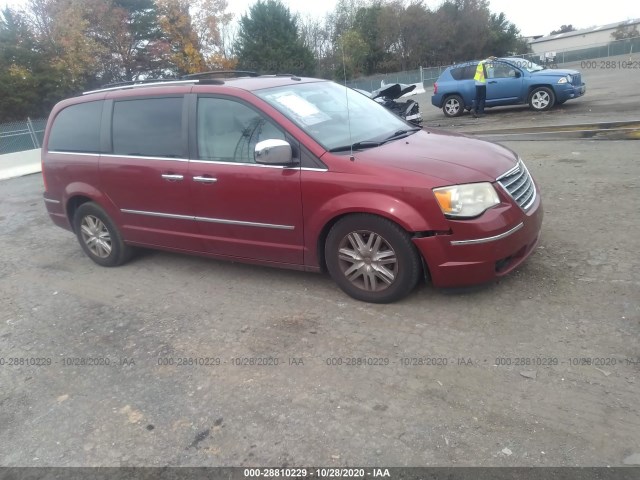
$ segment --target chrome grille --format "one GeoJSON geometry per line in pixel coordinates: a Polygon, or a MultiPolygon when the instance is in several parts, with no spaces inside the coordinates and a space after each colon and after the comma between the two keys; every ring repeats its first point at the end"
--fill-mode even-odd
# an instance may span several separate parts
{"type": "Polygon", "coordinates": [[[523,163],[520,159],[516,166],[498,178],[497,180],[504,189],[523,210],[527,210],[533,204],[536,197],[536,192],[534,183],[531,176],[523,163]]]}
{"type": "Polygon", "coordinates": [[[580,86],[582,85],[581,78],[581,74],[579,73],[575,74],[573,74],[571,75],[572,79],[571,83],[575,86],[580,86]]]}

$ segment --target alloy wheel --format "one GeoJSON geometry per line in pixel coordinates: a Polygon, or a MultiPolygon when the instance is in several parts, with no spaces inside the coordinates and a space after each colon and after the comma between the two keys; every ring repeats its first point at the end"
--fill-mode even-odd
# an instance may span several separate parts
{"type": "Polygon", "coordinates": [[[551,100],[549,94],[545,91],[537,91],[532,97],[531,101],[534,108],[541,110],[546,108],[549,104],[551,100]]]}
{"type": "Polygon", "coordinates": [[[106,258],[111,254],[112,248],[112,244],[110,232],[104,223],[98,218],[92,215],[87,215],[82,218],[81,225],[81,232],[82,238],[90,252],[94,255],[100,258],[106,258]]]}
{"type": "Polygon", "coordinates": [[[365,291],[378,292],[386,289],[394,283],[398,274],[398,260],[395,251],[383,237],[376,233],[369,231],[355,231],[344,236],[339,245],[338,258],[340,268],[345,277],[355,286],[365,291]]]}
{"type": "Polygon", "coordinates": [[[460,104],[457,99],[448,99],[445,103],[445,109],[448,115],[453,116],[454,116],[459,112],[460,108],[460,104]]]}

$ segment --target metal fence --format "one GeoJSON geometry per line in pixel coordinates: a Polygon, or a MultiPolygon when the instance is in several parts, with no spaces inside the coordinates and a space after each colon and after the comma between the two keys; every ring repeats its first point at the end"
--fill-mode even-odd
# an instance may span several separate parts
{"type": "Polygon", "coordinates": [[[370,92],[380,88],[383,82],[386,84],[396,83],[411,84],[422,83],[426,86],[432,85],[448,66],[442,66],[440,67],[420,67],[419,69],[388,74],[380,74],[352,80],[347,82],[348,87],[365,90],[370,92]]]}
{"type": "MultiPolygon", "coordinates": [[[[615,41],[603,44],[597,44],[589,45],[579,49],[561,50],[555,52],[555,63],[558,65],[575,62],[624,55],[631,55],[640,52],[640,37],[633,38],[615,41]]],[[[545,53],[531,53],[526,55],[519,55],[517,56],[540,64],[545,57],[545,53]]]]}
{"type": "MultiPolygon", "coordinates": [[[[624,55],[629,55],[640,52],[640,36],[634,38],[616,41],[603,44],[596,44],[577,49],[557,50],[553,67],[574,62],[624,55]]],[[[431,88],[439,76],[449,66],[440,66],[436,67],[420,67],[420,69],[388,74],[381,74],[359,78],[346,82],[349,87],[372,91],[380,88],[382,83],[388,84],[393,83],[402,83],[409,84],[422,83],[426,89],[431,88]]],[[[544,53],[531,53],[524,55],[515,55],[539,64],[543,63],[540,57],[545,58],[544,53]]]]}
{"type": "Polygon", "coordinates": [[[0,155],[5,154],[40,148],[43,138],[47,119],[28,119],[25,121],[0,124],[0,155]]]}

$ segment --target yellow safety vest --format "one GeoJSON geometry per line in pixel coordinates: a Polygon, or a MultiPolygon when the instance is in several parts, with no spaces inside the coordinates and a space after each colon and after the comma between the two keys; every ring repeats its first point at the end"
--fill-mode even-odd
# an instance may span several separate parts
{"type": "Polygon", "coordinates": [[[474,80],[478,82],[485,83],[486,81],[484,67],[485,61],[483,60],[484,61],[480,61],[478,65],[475,73],[474,80]]]}

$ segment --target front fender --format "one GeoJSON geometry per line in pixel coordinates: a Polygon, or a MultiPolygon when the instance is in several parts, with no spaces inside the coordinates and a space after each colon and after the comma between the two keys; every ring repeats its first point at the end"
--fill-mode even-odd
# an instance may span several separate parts
{"type": "MultiPolygon", "coordinates": [[[[383,193],[359,192],[349,192],[331,198],[313,213],[305,222],[305,262],[308,267],[319,267],[319,240],[324,237],[330,227],[336,220],[345,215],[359,213],[365,213],[382,216],[398,224],[409,233],[437,230],[445,227],[434,222],[428,218],[438,218],[429,215],[430,205],[425,200],[425,207],[422,213],[408,203],[397,198],[383,193]]],[[[440,213],[439,217],[446,221],[440,213]]]]}

